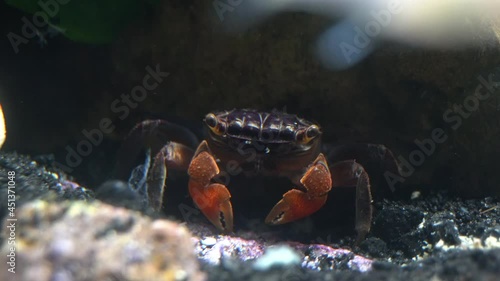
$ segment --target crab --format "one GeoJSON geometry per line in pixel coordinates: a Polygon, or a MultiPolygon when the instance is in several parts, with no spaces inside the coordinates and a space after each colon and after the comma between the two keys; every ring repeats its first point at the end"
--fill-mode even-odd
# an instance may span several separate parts
{"type": "MultiPolygon", "coordinates": [[[[352,186],[356,188],[356,207],[355,228],[357,232],[357,242],[361,242],[370,231],[372,216],[372,200],[370,179],[364,167],[354,159],[329,163],[322,150],[321,139],[322,131],[319,125],[294,115],[276,111],[264,112],[251,109],[235,109],[208,113],[203,120],[208,136],[199,143],[193,133],[184,127],[162,120],[147,120],[137,124],[131,132],[124,148],[130,154],[137,147],[136,143],[149,137],[161,135],[170,140],[156,153],[147,176],[148,200],[154,209],[158,210],[162,208],[167,170],[171,169],[187,171],[189,178],[188,187],[189,193],[195,204],[212,224],[222,232],[233,232],[233,210],[231,202],[231,194],[226,185],[217,180],[220,173],[273,176],[285,176],[292,182],[291,187],[268,213],[265,222],[271,225],[285,224],[308,216],[319,210],[325,203],[332,187],[343,186],[352,186]]],[[[374,155],[373,150],[379,151],[376,155],[397,166],[391,152],[385,146],[367,144],[358,146],[355,150],[374,155]]],[[[130,166],[124,163],[133,158],[129,155],[119,162],[123,166],[130,166]]],[[[343,148],[332,154],[343,153],[343,148]]]]}

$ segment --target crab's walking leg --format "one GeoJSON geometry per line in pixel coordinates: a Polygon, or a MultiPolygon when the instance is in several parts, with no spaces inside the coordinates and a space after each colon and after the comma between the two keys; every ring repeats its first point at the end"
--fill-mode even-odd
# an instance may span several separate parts
{"type": "Polygon", "coordinates": [[[370,230],[372,219],[372,200],[369,177],[363,166],[358,163],[354,160],[348,160],[335,163],[330,167],[332,175],[333,183],[333,187],[342,186],[356,186],[356,217],[355,228],[358,234],[356,245],[363,241],[366,235],[370,230]]]}
{"type": "MultiPolygon", "coordinates": [[[[396,175],[400,175],[400,168],[396,159],[390,149],[383,145],[377,144],[362,144],[357,143],[355,144],[347,144],[330,147],[324,147],[328,152],[326,157],[331,163],[346,160],[356,159],[357,163],[361,163],[365,169],[369,172],[373,185],[386,186],[387,182],[384,176],[388,172],[396,175]]],[[[389,186],[393,192],[395,191],[393,186],[389,186]]]]}
{"type": "Polygon", "coordinates": [[[157,211],[161,209],[163,202],[163,194],[165,187],[165,183],[167,176],[167,169],[186,170],[193,155],[193,150],[185,145],[175,142],[170,142],[162,147],[155,157],[151,168],[148,172],[147,181],[147,193],[149,201],[153,209],[157,211]]]}
{"type": "Polygon", "coordinates": [[[220,172],[216,162],[209,149],[206,141],[203,141],[199,146],[188,168],[188,173],[190,177],[189,184],[189,191],[192,198],[195,203],[205,216],[209,219],[212,224],[222,231],[229,232],[233,230],[233,212],[230,200],[231,195],[226,186],[216,183],[212,183],[212,179],[220,172]]]}
{"type": "Polygon", "coordinates": [[[325,204],[327,197],[327,193],[331,190],[332,184],[331,174],[325,158],[323,154],[320,154],[304,174],[300,181],[300,182],[306,191],[295,189],[290,190],[283,195],[283,199],[281,200],[275,205],[266,218],[266,223],[271,224],[281,224],[296,220],[310,215],[318,210],[325,204]]]}
{"type": "MultiPolygon", "coordinates": [[[[138,156],[143,147],[146,146],[151,148],[152,155],[156,155],[164,145],[165,143],[172,142],[183,144],[192,148],[189,156],[192,157],[193,150],[199,143],[195,135],[187,129],[183,127],[164,120],[145,120],[136,125],[129,133],[118,152],[117,162],[115,166],[114,177],[121,179],[125,179],[129,177],[130,172],[135,165],[138,156]]],[[[186,170],[189,163],[188,161],[185,167],[179,167],[183,170],[186,170]]]]}

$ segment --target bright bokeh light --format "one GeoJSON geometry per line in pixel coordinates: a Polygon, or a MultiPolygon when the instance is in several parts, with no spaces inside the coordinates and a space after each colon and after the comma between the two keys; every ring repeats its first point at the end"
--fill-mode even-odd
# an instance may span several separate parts
{"type": "Polygon", "coordinates": [[[219,17],[228,30],[241,31],[251,27],[278,13],[300,11],[332,18],[332,26],[323,32],[317,43],[317,55],[326,66],[335,69],[345,69],[362,60],[370,54],[381,41],[393,41],[415,47],[439,49],[452,49],[482,46],[489,44],[497,44],[500,37],[500,1],[495,0],[340,0],[233,0],[228,3],[235,5],[225,10],[218,10],[219,17]]]}

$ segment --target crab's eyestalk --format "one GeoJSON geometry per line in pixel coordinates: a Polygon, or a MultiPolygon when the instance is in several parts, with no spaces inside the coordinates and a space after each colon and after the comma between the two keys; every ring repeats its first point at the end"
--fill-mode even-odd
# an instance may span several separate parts
{"type": "Polygon", "coordinates": [[[321,134],[321,132],[320,128],[316,125],[312,125],[307,128],[307,129],[296,134],[296,139],[299,143],[306,144],[310,142],[321,134]]]}
{"type": "Polygon", "coordinates": [[[3,113],[2,107],[0,104],[0,148],[1,148],[5,141],[6,137],[6,128],[5,121],[3,113]]]}
{"type": "Polygon", "coordinates": [[[225,127],[223,123],[219,121],[219,120],[215,114],[211,113],[210,113],[206,115],[204,121],[208,128],[215,134],[220,136],[221,135],[225,132],[225,127]]]}
{"type": "Polygon", "coordinates": [[[208,113],[210,114],[207,114],[204,120],[204,121],[209,128],[214,129],[216,128],[218,122],[217,117],[212,113],[208,113]]]}

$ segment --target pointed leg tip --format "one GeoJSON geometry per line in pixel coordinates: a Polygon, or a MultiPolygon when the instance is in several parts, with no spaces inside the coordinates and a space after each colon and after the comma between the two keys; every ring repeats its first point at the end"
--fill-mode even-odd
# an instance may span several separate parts
{"type": "Polygon", "coordinates": [[[364,240],[365,242],[366,237],[368,233],[368,231],[358,231],[357,237],[354,245],[357,246],[359,246],[364,240]]]}

